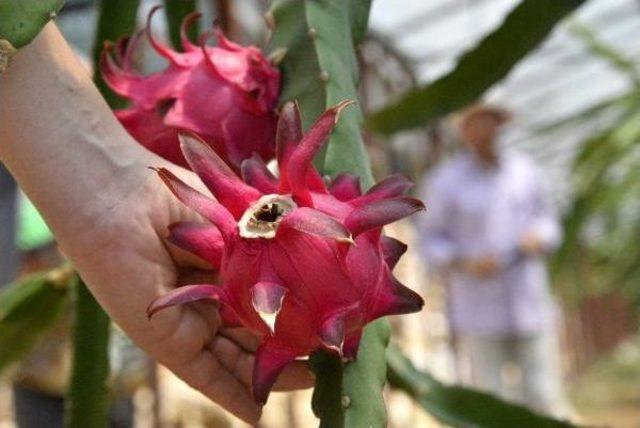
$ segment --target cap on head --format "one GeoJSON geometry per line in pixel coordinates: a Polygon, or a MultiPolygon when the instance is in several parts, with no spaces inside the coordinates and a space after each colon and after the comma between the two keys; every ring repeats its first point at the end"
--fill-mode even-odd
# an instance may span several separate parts
{"type": "Polygon", "coordinates": [[[495,143],[495,139],[499,130],[504,124],[510,120],[510,114],[504,109],[498,107],[485,104],[476,104],[469,107],[460,113],[457,120],[458,130],[463,142],[482,160],[492,165],[497,158],[495,143]]]}
{"type": "Polygon", "coordinates": [[[472,119],[486,115],[494,118],[498,121],[498,125],[503,125],[511,120],[512,116],[506,109],[494,105],[488,104],[479,103],[469,106],[460,113],[457,121],[459,129],[463,129],[472,119]]]}

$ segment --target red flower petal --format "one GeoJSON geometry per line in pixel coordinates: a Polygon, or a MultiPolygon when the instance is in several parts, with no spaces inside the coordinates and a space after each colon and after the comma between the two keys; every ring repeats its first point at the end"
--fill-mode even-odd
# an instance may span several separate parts
{"type": "Polygon", "coordinates": [[[236,223],[234,219],[224,206],[202,194],[184,183],[168,170],[164,168],[160,168],[156,170],[160,177],[179,200],[189,207],[193,209],[212,222],[218,229],[221,233],[225,241],[229,241],[235,232],[236,228],[236,223]]]}
{"type": "Polygon", "coordinates": [[[322,322],[318,334],[320,340],[326,348],[335,352],[342,356],[346,330],[346,319],[349,312],[355,309],[353,305],[351,307],[341,310],[330,316],[322,322]]]}
{"type": "Polygon", "coordinates": [[[210,263],[214,268],[219,268],[225,245],[221,235],[217,227],[208,224],[204,224],[187,222],[181,222],[175,223],[169,226],[170,234],[169,241],[181,248],[192,253],[210,263]]]}
{"type": "Polygon", "coordinates": [[[194,172],[196,172],[206,186],[221,203],[233,214],[236,219],[240,218],[253,202],[257,200],[261,195],[257,190],[243,182],[206,143],[193,134],[180,133],[179,136],[184,156],[194,172]]]}
{"type": "Polygon", "coordinates": [[[153,301],[147,309],[147,316],[150,318],[156,313],[161,310],[173,306],[203,300],[221,301],[224,297],[224,291],[220,287],[212,285],[189,285],[187,286],[179,287],[159,298],[153,301]]]}
{"type": "Polygon", "coordinates": [[[241,165],[241,171],[243,180],[251,186],[257,189],[264,194],[275,194],[277,191],[277,178],[269,170],[261,157],[254,153],[252,157],[244,160],[241,165]]]}
{"type": "Polygon", "coordinates": [[[202,14],[198,12],[192,12],[185,17],[181,24],[180,31],[180,35],[182,47],[186,52],[191,52],[195,51],[199,49],[199,47],[193,44],[189,39],[188,34],[189,30],[196,20],[201,18],[202,14]]]}
{"type": "Polygon", "coordinates": [[[346,100],[327,110],[317,119],[292,153],[286,166],[289,183],[293,197],[301,204],[307,206],[312,206],[312,202],[307,181],[309,170],[313,168],[312,163],[314,156],[326,142],[330,134],[335,127],[340,113],[344,108],[353,103],[352,101],[346,100]]]}
{"type": "Polygon", "coordinates": [[[403,195],[413,186],[413,182],[407,177],[401,174],[395,174],[384,179],[373,186],[363,195],[351,202],[357,206],[374,201],[391,198],[403,195]]]}
{"type": "Polygon", "coordinates": [[[365,231],[378,228],[406,217],[416,212],[424,209],[424,204],[420,201],[414,198],[406,197],[396,197],[398,198],[380,200],[359,206],[352,211],[345,221],[345,226],[356,236],[365,231]]]}
{"type": "Polygon", "coordinates": [[[381,278],[380,290],[373,303],[368,319],[373,320],[384,316],[406,314],[420,311],[424,305],[424,301],[421,296],[398,281],[387,268],[386,275],[381,278]]]}
{"type": "Polygon", "coordinates": [[[266,403],[269,394],[279,375],[288,364],[295,360],[297,355],[294,351],[285,345],[280,344],[272,340],[268,339],[260,345],[256,353],[256,359],[253,373],[252,386],[253,396],[257,403],[262,404],[266,403]]]}
{"type": "Polygon", "coordinates": [[[263,281],[254,285],[251,290],[252,296],[252,303],[253,307],[267,325],[272,333],[274,332],[275,328],[276,315],[280,312],[287,288],[273,282],[263,281]]]}
{"type": "Polygon", "coordinates": [[[303,137],[300,113],[299,109],[296,103],[288,102],[282,107],[277,125],[276,138],[276,151],[278,164],[280,175],[280,184],[279,193],[284,194],[290,192],[290,186],[288,176],[288,166],[290,158],[298,143],[303,137]]]}
{"type": "Polygon", "coordinates": [[[145,29],[146,34],[149,41],[151,45],[158,54],[164,57],[170,61],[175,64],[180,64],[180,54],[172,50],[167,46],[158,41],[153,35],[151,29],[151,22],[153,17],[156,12],[163,7],[159,5],[155,5],[151,10],[147,18],[145,29]]]}
{"type": "Polygon", "coordinates": [[[358,329],[356,332],[352,333],[347,337],[345,339],[343,346],[343,358],[348,360],[352,360],[356,358],[359,347],[360,342],[362,335],[362,329],[358,329]]]}
{"type": "Polygon", "coordinates": [[[390,269],[393,269],[400,258],[407,250],[407,245],[398,240],[391,237],[386,236],[382,236],[381,241],[383,255],[386,263],[390,269]]]}
{"type": "Polygon", "coordinates": [[[339,200],[342,201],[348,201],[361,195],[360,181],[359,177],[348,173],[344,173],[337,176],[332,182],[329,188],[329,193],[339,200]]]}
{"type": "Polygon", "coordinates": [[[309,208],[304,207],[293,210],[290,214],[285,216],[279,225],[276,236],[276,238],[283,236],[286,232],[291,230],[317,236],[334,239],[340,242],[353,242],[350,233],[344,225],[332,217],[319,211],[309,208]]]}

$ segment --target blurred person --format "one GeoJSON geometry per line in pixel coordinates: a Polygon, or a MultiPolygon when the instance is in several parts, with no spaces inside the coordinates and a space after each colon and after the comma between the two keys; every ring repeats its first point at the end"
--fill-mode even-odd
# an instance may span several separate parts
{"type": "Polygon", "coordinates": [[[505,110],[487,105],[476,105],[463,112],[458,125],[464,148],[450,161],[437,168],[423,183],[423,196],[431,210],[421,225],[422,249],[429,264],[443,273],[447,288],[449,316],[456,348],[468,360],[470,383],[474,386],[510,399],[521,401],[535,409],[553,413],[561,396],[554,331],[555,306],[549,290],[545,257],[559,245],[561,233],[556,214],[549,203],[541,174],[532,161],[522,153],[504,150],[498,145],[499,133],[511,117],[505,110]],[[508,364],[517,364],[522,374],[517,393],[509,393],[503,375],[508,364]]]}

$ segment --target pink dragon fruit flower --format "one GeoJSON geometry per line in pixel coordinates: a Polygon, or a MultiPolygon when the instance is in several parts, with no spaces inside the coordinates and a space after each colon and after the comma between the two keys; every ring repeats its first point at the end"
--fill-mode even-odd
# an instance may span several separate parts
{"type": "Polygon", "coordinates": [[[274,111],[280,90],[280,73],[255,46],[241,46],[228,40],[217,27],[202,35],[199,46],[192,44],[186,35],[189,26],[200,14],[192,14],[183,21],[181,33],[183,52],[176,52],[156,40],[151,34],[150,23],[158,5],[148,16],[146,29],[129,38],[122,39],[115,44],[106,44],[100,59],[100,70],[105,81],[115,93],[130,100],[131,107],[114,112],[124,127],[142,145],[170,161],[184,167],[188,166],[179,147],[178,132],[182,130],[196,133],[213,148],[222,159],[237,170],[243,160],[257,153],[265,160],[272,159],[274,152],[277,117],[274,111]],[[169,65],[164,71],[145,76],[135,72],[132,63],[132,55],[143,34],[147,36],[153,48],[168,61],[169,65]],[[204,45],[214,35],[219,43],[214,47],[204,45]]]}
{"type": "Polygon", "coordinates": [[[159,175],[178,199],[198,212],[212,224],[177,223],[171,226],[170,235],[173,243],[209,262],[219,269],[219,285],[203,284],[180,287],[152,302],[148,309],[149,316],[166,307],[206,299],[219,302],[223,322],[229,326],[244,326],[260,338],[252,380],[252,392],[257,403],[264,403],[277,377],[288,363],[320,349],[331,350],[346,359],[355,359],[364,325],[382,316],[420,311],[423,304],[422,298],[396,280],[390,272],[407,247],[397,240],[382,235],[382,226],[424,209],[420,201],[403,195],[412,185],[403,175],[390,176],[361,195],[358,178],[347,174],[339,175],[328,188],[312,163],[313,157],[327,139],[336,123],[340,110],[349,103],[344,102],[324,112],[303,137],[298,109],[291,102],[284,106],[279,119],[276,139],[280,178],[275,178],[257,155],[242,162],[240,178],[201,140],[192,135],[181,135],[182,150],[188,163],[215,197],[217,201],[189,187],[166,169],[157,169],[159,175]]]}

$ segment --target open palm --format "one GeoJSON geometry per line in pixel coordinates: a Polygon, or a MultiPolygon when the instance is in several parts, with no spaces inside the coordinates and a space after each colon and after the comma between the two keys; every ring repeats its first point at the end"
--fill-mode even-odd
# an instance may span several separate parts
{"type": "MultiPolygon", "coordinates": [[[[253,400],[250,393],[254,356],[257,340],[243,329],[224,330],[215,304],[199,303],[169,309],[148,320],[144,312],[150,302],[174,287],[188,283],[211,283],[214,279],[214,273],[202,269],[204,263],[190,257],[165,241],[168,225],[178,221],[200,221],[199,217],[177,201],[150,170],[138,165],[113,185],[105,189],[102,197],[97,199],[93,223],[79,228],[83,233],[68,242],[68,247],[63,247],[104,308],[138,345],[193,387],[247,422],[254,423],[260,418],[261,409],[253,400]]],[[[283,373],[276,388],[289,389],[312,386],[312,379],[303,362],[296,362],[283,373]]],[[[196,176],[183,171],[182,177],[192,181],[196,176]]]]}

